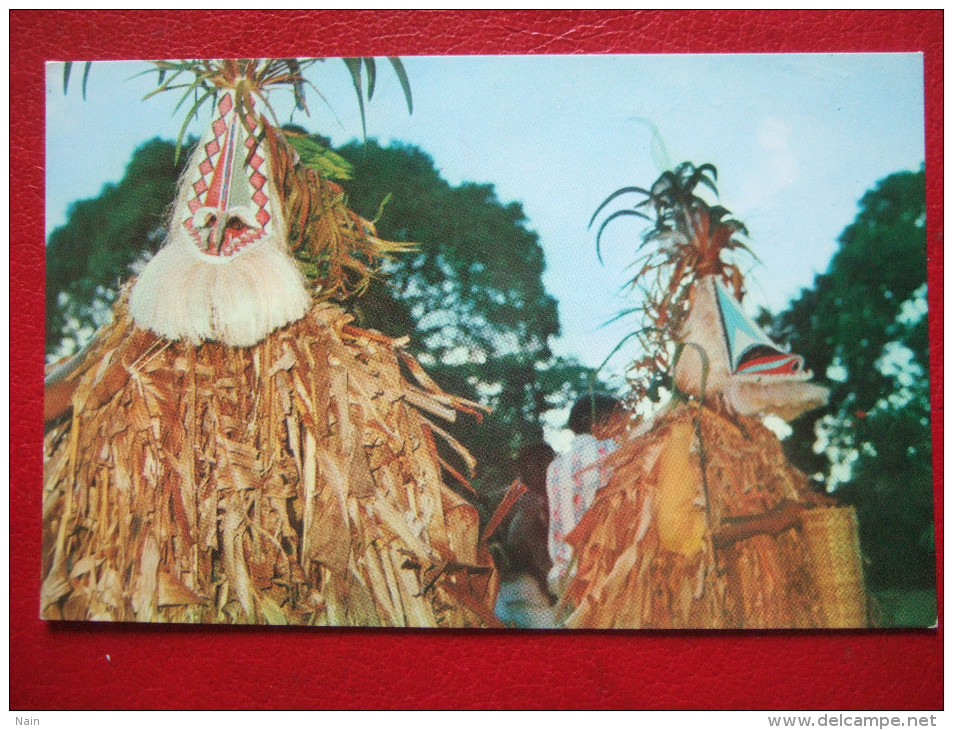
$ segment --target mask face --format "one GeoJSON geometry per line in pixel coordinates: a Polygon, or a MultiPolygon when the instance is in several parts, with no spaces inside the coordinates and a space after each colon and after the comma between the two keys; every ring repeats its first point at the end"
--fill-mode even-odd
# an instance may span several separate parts
{"type": "Polygon", "coordinates": [[[270,150],[264,124],[247,105],[239,116],[232,91],[219,97],[215,119],[192,157],[182,179],[171,226],[165,244],[138,276],[130,294],[130,312],[137,324],[171,340],[198,343],[211,340],[235,347],[251,347],[275,330],[304,316],[312,302],[303,274],[289,254],[270,165],[270,150]]]}
{"type": "Polygon", "coordinates": [[[187,209],[176,213],[200,254],[224,261],[253,249],[269,236],[275,223],[268,183],[268,166],[261,126],[256,120],[252,109],[246,109],[244,119],[238,115],[233,92],[226,92],[217,104],[217,117],[202,139],[198,150],[185,174],[188,187],[187,209]]]}
{"type": "Polygon", "coordinates": [[[732,375],[770,375],[774,376],[795,375],[803,371],[804,362],[802,357],[784,352],[744,311],[738,302],[716,278],[713,283],[727,350],[728,364],[732,375]]]}
{"type": "Polygon", "coordinates": [[[741,306],[716,277],[710,276],[697,282],[693,297],[692,308],[678,339],[686,345],[675,371],[675,380],[680,390],[695,396],[721,395],[730,409],[745,415],[772,413],[787,420],[826,403],[827,389],[810,382],[813,374],[804,368],[803,357],[783,351],[745,312],[741,306]]]}

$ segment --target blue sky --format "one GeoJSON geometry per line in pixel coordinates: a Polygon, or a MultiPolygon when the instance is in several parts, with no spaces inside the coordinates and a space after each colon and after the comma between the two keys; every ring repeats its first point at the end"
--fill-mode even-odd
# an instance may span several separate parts
{"type": "MultiPolygon", "coordinates": [[[[378,87],[367,111],[368,137],[414,143],[429,153],[448,182],[493,182],[502,202],[520,201],[546,253],[546,287],[559,301],[563,333],[553,349],[596,366],[636,324],[623,320],[607,327],[600,326],[632,303],[621,291],[642,227],[621,220],[607,229],[602,241],[603,265],[597,259],[593,232],[586,229],[591,213],[609,193],[625,185],[649,186],[665,166],[687,161],[716,164],[721,203],[747,224],[759,262],[749,271],[749,308],[763,305],[777,312],[828,265],[840,232],[853,220],[861,195],[890,172],[918,169],[924,157],[922,60],[919,54],[522,56],[405,57],[414,97],[414,113],[409,116],[396,78],[385,62],[379,63],[378,87]]],[[[70,201],[96,196],[104,183],[119,180],[134,148],[154,136],[175,139],[183,118],[171,93],[142,102],[155,77],[132,78],[144,64],[94,63],[85,102],[79,93],[81,65],[76,67],[68,96],[62,94],[62,65],[48,68],[47,121],[47,231],[63,223],[70,201]]],[[[360,135],[360,119],[350,79],[343,64],[331,58],[308,73],[329,103],[310,95],[311,117],[296,113],[294,121],[341,144],[360,135]]],[[[274,101],[284,122],[290,106],[279,91],[274,101]]]]}

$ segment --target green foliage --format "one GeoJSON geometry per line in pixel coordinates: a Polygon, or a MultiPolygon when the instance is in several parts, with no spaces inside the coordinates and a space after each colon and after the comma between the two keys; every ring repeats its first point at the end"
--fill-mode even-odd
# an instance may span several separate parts
{"type": "MultiPolygon", "coordinates": [[[[64,96],[68,91],[69,81],[73,63],[71,62],[64,62],[63,79],[63,90],[64,96]]],[[[85,62],[84,67],[82,83],[82,95],[85,100],[87,90],[89,73],[93,62],[85,62]]]]}
{"type": "MultiPolygon", "coordinates": [[[[376,83],[376,63],[374,57],[342,58],[351,76],[353,86],[359,103],[363,135],[366,139],[366,123],[363,88],[365,75],[367,82],[367,96],[368,102],[372,99],[376,83]],[[365,71],[362,76],[362,67],[365,71]]],[[[409,80],[401,60],[396,57],[387,57],[398,79],[405,97],[409,113],[413,113],[413,106],[409,80]]]]}
{"type": "MultiPolygon", "coordinates": [[[[481,424],[465,414],[449,429],[478,458],[478,475],[474,483],[481,495],[483,512],[490,510],[513,478],[511,462],[519,447],[542,439],[542,414],[551,408],[566,406],[589,387],[590,371],[575,362],[552,356],[548,339],[558,333],[557,303],[543,288],[544,257],[536,234],[529,230],[520,204],[501,204],[490,185],[465,184],[454,188],[441,178],[429,156],[415,147],[396,145],[384,149],[374,141],[330,151],[323,137],[295,137],[292,143],[306,162],[352,173],[343,183],[350,207],[367,219],[376,219],[381,238],[417,243],[415,251],[396,257],[363,296],[349,303],[361,325],[393,336],[412,335],[411,347],[434,378],[449,392],[478,400],[494,408],[481,424]]],[[[107,314],[118,282],[129,277],[131,264],[141,256],[154,254],[164,238],[166,213],[174,198],[178,168],[174,164],[175,144],[155,140],[138,149],[122,182],[105,188],[99,198],[74,204],[67,224],[50,235],[47,252],[47,352],[68,349],[68,339],[98,324],[95,313],[107,314]]]]}
{"type": "Polygon", "coordinates": [[[857,506],[870,583],[877,586],[927,586],[935,582],[928,353],[926,305],[925,187],[923,170],[890,175],[862,198],[857,219],[839,236],[839,248],[828,269],[777,318],[775,332],[780,339],[788,341],[819,375],[829,374],[831,391],[830,405],[797,421],[788,447],[792,458],[810,473],[823,473],[837,496],[857,506]],[[853,459],[848,480],[838,484],[831,471],[830,456],[837,460],[853,459]],[[817,454],[812,450],[819,434],[826,449],[817,454]]]}
{"type": "MultiPolygon", "coordinates": [[[[308,86],[324,101],[322,93],[305,75],[305,71],[318,63],[324,63],[324,58],[173,60],[152,60],[152,67],[138,75],[156,74],[156,87],[143,98],[147,98],[173,90],[181,94],[175,110],[183,108],[187,110],[177,141],[176,162],[189,126],[206,103],[215,104],[223,87],[234,90],[239,110],[252,107],[255,97],[269,111],[273,119],[278,120],[268,100],[268,90],[283,86],[289,88],[294,97],[295,109],[307,112],[306,90],[308,86]]],[[[372,57],[341,58],[350,75],[358,101],[363,133],[366,139],[365,87],[368,103],[373,97],[377,79],[376,60],[372,57]]],[[[388,61],[398,79],[410,114],[414,112],[408,75],[399,57],[388,57],[388,61]]],[[[67,95],[73,62],[65,62],[63,70],[63,93],[67,95]]],[[[82,83],[82,96],[85,100],[92,62],[85,62],[82,83]]]]}
{"type": "Polygon", "coordinates": [[[589,228],[610,205],[635,195],[638,201],[630,208],[617,209],[606,216],[596,232],[597,253],[601,261],[601,235],[610,223],[621,217],[639,217],[654,224],[643,235],[632,266],[637,272],[626,285],[640,300],[636,306],[621,313],[616,319],[635,313],[648,325],[630,334],[617,348],[630,338],[637,338],[642,356],[629,364],[626,373],[634,401],[647,397],[656,401],[659,387],[669,385],[676,358],[674,343],[688,314],[690,297],[696,281],[706,276],[716,275],[733,288],[739,299],[743,296],[743,277],[735,259],[739,253],[754,255],[739,236],[747,236],[747,228],[722,206],[710,204],[695,191],[701,186],[717,197],[717,170],[713,165],[684,162],[673,169],[662,173],[649,189],[629,185],[614,191],[598,206],[589,223],[589,228]]]}
{"type": "Polygon", "coordinates": [[[288,134],[289,128],[285,126],[286,139],[299,156],[301,163],[313,169],[325,179],[340,181],[351,179],[353,175],[353,169],[349,162],[338,154],[331,150],[315,136],[299,136],[295,134],[288,134]]]}
{"type": "Polygon", "coordinates": [[[155,139],[140,147],[134,154],[120,183],[106,185],[97,198],[73,203],[68,212],[68,223],[51,233],[46,247],[46,349],[48,354],[69,352],[105,320],[119,283],[129,277],[132,265],[138,258],[155,254],[164,239],[168,215],[176,194],[176,181],[184,165],[174,163],[175,145],[155,139]]]}
{"type": "Polygon", "coordinates": [[[425,351],[421,360],[440,383],[451,392],[472,397],[493,407],[493,413],[480,425],[465,417],[450,430],[472,449],[479,462],[478,489],[494,496],[512,480],[510,460],[522,445],[542,440],[542,415],[548,409],[567,405],[587,388],[590,371],[577,363],[552,356],[548,341],[559,332],[557,303],[543,288],[544,257],[536,234],[525,228],[526,217],[519,203],[504,205],[497,200],[492,185],[466,183],[454,188],[440,177],[430,157],[417,148],[397,144],[384,149],[373,140],[362,145],[352,144],[339,151],[354,165],[354,179],[346,184],[350,205],[364,217],[376,217],[383,195],[391,196],[376,225],[382,238],[418,244],[415,252],[399,258],[386,268],[386,283],[375,287],[355,305],[368,324],[393,335],[410,333],[425,351]],[[381,316],[395,299],[401,308],[392,318],[381,316]]]}

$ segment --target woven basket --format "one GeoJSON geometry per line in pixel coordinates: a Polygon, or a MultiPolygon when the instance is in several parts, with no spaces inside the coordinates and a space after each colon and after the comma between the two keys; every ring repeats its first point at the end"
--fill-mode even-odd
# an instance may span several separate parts
{"type": "Polygon", "coordinates": [[[856,513],[854,507],[827,507],[808,510],[802,516],[802,524],[825,619],[825,628],[862,628],[867,626],[866,596],[861,561],[856,513]]]}

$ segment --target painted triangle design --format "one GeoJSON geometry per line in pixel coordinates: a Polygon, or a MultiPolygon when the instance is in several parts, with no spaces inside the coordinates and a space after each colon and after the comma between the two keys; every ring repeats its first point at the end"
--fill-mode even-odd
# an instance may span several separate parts
{"type": "Polygon", "coordinates": [[[727,346],[731,371],[735,374],[788,374],[797,372],[803,368],[803,357],[786,353],[775,343],[768,336],[741,307],[740,303],[732,296],[718,280],[714,280],[715,292],[727,346]],[[756,348],[760,349],[756,356],[745,358],[756,348]]]}

